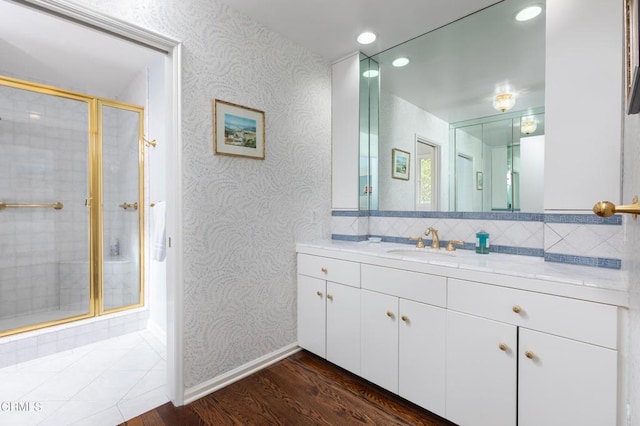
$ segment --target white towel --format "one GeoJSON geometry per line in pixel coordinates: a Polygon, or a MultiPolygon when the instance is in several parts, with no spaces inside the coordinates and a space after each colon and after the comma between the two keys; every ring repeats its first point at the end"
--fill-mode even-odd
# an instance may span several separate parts
{"type": "Polygon", "coordinates": [[[162,201],[156,203],[152,209],[153,226],[152,231],[152,238],[153,244],[152,248],[153,252],[153,259],[160,262],[164,261],[166,257],[166,203],[162,201]]]}

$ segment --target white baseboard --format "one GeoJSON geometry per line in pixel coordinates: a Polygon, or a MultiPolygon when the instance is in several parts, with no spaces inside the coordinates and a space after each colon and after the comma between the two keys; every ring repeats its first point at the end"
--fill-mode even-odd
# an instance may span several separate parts
{"type": "Polygon", "coordinates": [[[184,397],[184,405],[188,404],[235,382],[241,379],[265,368],[301,350],[297,343],[294,343],[261,357],[205,382],[185,390],[184,397]]]}

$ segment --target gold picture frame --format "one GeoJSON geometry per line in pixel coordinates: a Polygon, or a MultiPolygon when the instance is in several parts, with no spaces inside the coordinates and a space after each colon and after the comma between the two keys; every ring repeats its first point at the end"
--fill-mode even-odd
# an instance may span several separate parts
{"type": "Polygon", "coordinates": [[[214,133],[214,154],[261,159],[265,159],[265,113],[259,110],[216,99],[213,101],[214,133]]]}
{"type": "Polygon", "coordinates": [[[411,153],[398,149],[394,148],[392,150],[392,178],[396,179],[405,180],[409,180],[410,172],[410,161],[411,153]]]}

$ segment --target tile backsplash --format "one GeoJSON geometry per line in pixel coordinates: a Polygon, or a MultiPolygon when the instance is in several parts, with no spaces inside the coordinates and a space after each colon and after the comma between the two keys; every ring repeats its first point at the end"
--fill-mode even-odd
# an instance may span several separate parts
{"type": "Polygon", "coordinates": [[[442,246],[452,239],[465,241],[464,249],[474,249],[476,232],[483,230],[490,234],[491,251],[511,254],[543,257],[547,261],[617,269],[621,268],[623,230],[621,216],[615,216],[605,219],[589,214],[489,213],[371,211],[367,212],[343,211],[332,211],[332,239],[357,241],[364,240],[369,236],[383,237],[383,241],[410,243],[409,237],[422,236],[426,228],[431,227],[438,229],[442,246]]]}

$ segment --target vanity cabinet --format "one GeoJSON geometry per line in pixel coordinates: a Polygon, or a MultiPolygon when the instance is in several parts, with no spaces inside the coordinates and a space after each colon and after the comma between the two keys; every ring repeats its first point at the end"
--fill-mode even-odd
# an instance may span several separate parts
{"type": "Polygon", "coordinates": [[[442,277],[362,264],[361,317],[361,375],[368,380],[396,394],[441,416],[445,415],[445,309],[424,302],[443,305],[445,301],[446,279],[442,277]]]}
{"type": "Polygon", "coordinates": [[[447,418],[461,426],[470,425],[476,426],[515,425],[521,426],[578,424],[582,426],[616,425],[617,367],[617,308],[613,306],[460,280],[450,279],[448,284],[447,341],[447,418]]]}
{"type": "Polygon", "coordinates": [[[337,259],[298,254],[298,345],[356,374],[360,374],[360,267],[358,263],[344,261],[337,259]]]}
{"type": "Polygon", "coordinates": [[[464,268],[416,265],[409,262],[347,253],[344,260],[337,251],[335,257],[303,253],[298,254],[298,340],[300,346],[404,398],[461,426],[546,426],[563,425],[598,426],[618,424],[618,349],[620,310],[610,299],[570,297],[576,294],[564,286],[556,295],[538,292],[548,288],[549,281],[470,271],[464,268]]]}
{"type": "Polygon", "coordinates": [[[446,413],[445,417],[460,426],[512,426],[516,425],[517,395],[517,328],[512,325],[451,311],[447,311],[446,374],[446,413]]]}

